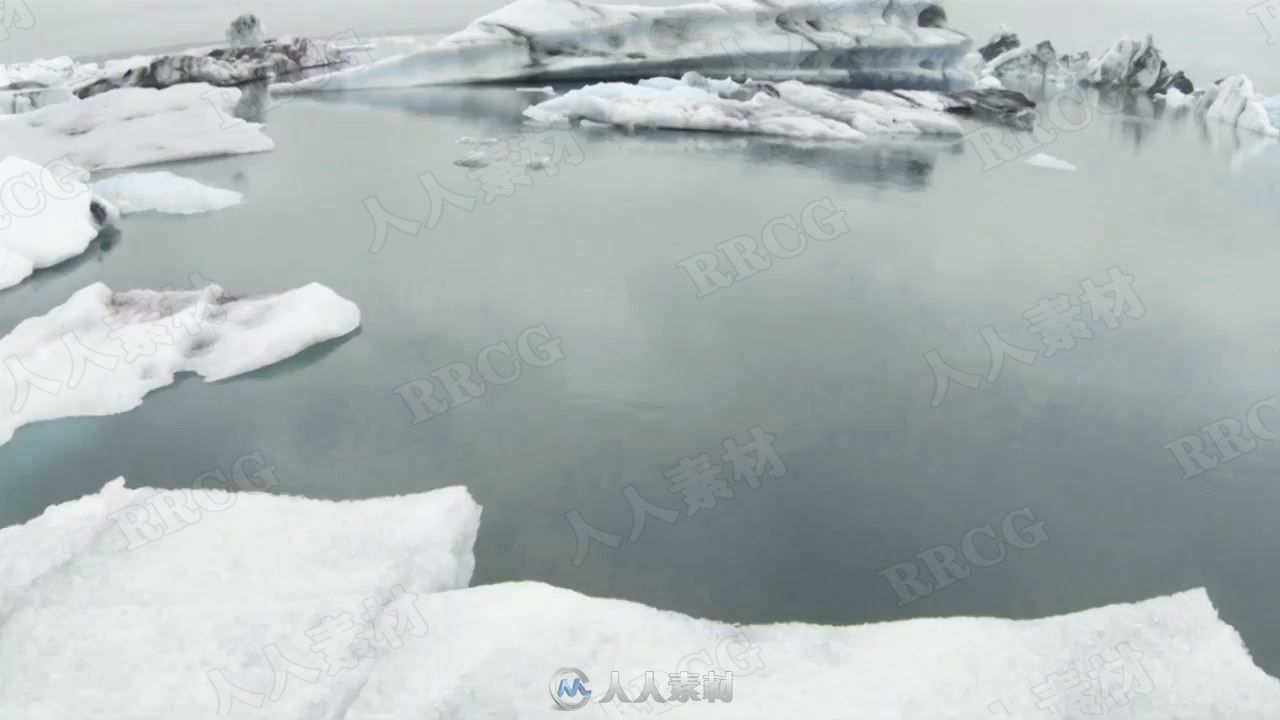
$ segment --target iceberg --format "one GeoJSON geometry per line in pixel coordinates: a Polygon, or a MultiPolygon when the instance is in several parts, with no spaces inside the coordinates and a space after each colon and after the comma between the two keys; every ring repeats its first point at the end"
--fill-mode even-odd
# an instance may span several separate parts
{"type": "Polygon", "coordinates": [[[255,490],[276,484],[272,467],[247,466],[196,482],[207,487],[172,490],[127,487],[121,478],[95,494],[56,506],[23,525],[0,529],[0,717],[44,720],[67,714],[80,718],[342,718],[343,701],[356,695],[380,655],[392,655],[429,641],[435,627],[423,626],[397,638],[393,621],[398,613],[415,614],[429,594],[468,586],[474,569],[473,547],[482,511],[462,486],[403,496],[338,502],[279,496],[255,490]],[[220,713],[223,681],[260,696],[261,710],[236,700],[232,712],[220,713]],[[369,631],[363,636],[338,632],[320,652],[319,630],[347,617],[369,631]],[[279,697],[274,697],[276,662],[298,662],[279,697]]]}
{"type": "Polygon", "coordinates": [[[535,582],[511,582],[469,588],[481,510],[462,487],[382,499],[330,502],[265,494],[275,481],[270,465],[210,474],[181,490],[130,489],[118,479],[94,495],[58,505],[23,525],[0,530],[0,716],[39,720],[58,718],[270,718],[277,720],[416,718],[563,718],[552,700],[558,668],[577,667],[591,696],[578,715],[592,717],[679,708],[683,717],[759,720],[856,717],[871,720],[972,720],[992,717],[1077,719],[1113,714],[1131,720],[1272,720],[1280,703],[1280,683],[1255,666],[1238,632],[1222,621],[1204,589],[1040,619],[935,618],[846,626],[794,623],[739,625],[692,617],[621,600],[597,598],[535,582]],[[733,673],[731,699],[602,706],[614,670],[624,695],[636,700],[646,672],[656,672],[655,690],[664,701],[671,696],[669,673],[733,673]],[[415,623],[387,623],[366,635],[363,619],[395,608],[415,623]],[[1054,685],[1064,675],[1077,683],[1054,685]]]}
{"type": "Polygon", "coordinates": [[[24,321],[0,341],[0,355],[6,371],[0,373],[0,446],[8,442],[17,428],[30,423],[69,417],[100,416],[122,413],[138,407],[149,392],[172,384],[178,373],[189,372],[201,375],[208,382],[215,382],[260,369],[293,356],[312,345],[349,334],[360,325],[359,308],[324,286],[315,283],[279,294],[250,297],[228,296],[216,285],[189,291],[134,290],[116,293],[100,282],[77,291],[67,302],[44,315],[24,321]]]}
{"type": "Polygon", "coordinates": [[[1032,104],[1022,95],[1006,91],[965,91],[953,93],[866,90],[842,92],[798,81],[738,83],[730,79],[710,79],[689,72],[680,79],[654,77],[636,83],[601,83],[570,91],[527,108],[523,114],[534,123],[548,125],[585,122],[600,123],[626,128],[653,128],[777,136],[809,140],[835,140],[858,141],[876,137],[930,136],[953,137],[963,133],[956,114],[977,114],[1017,124],[1030,119],[1032,104]]]}
{"type": "Polygon", "coordinates": [[[1060,86],[1082,84],[1106,88],[1129,88],[1154,94],[1163,93],[1172,87],[1185,94],[1193,92],[1193,85],[1182,71],[1171,72],[1149,33],[1141,41],[1123,36],[1098,58],[1091,58],[1088,51],[1059,55],[1050,41],[1043,41],[1032,47],[1023,46],[1017,34],[1003,26],[975,56],[973,71],[979,78],[979,85],[996,81],[1033,82],[1060,86]]]}
{"type": "Polygon", "coordinates": [[[100,232],[116,222],[118,215],[111,203],[95,196],[84,182],[83,171],[66,162],[43,166],[11,155],[0,162],[0,231],[0,290],[15,286],[38,269],[51,267],[83,253],[100,232]]]}
{"type": "Polygon", "coordinates": [[[167,214],[187,215],[225,209],[243,203],[243,195],[239,192],[206,186],[194,180],[182,177],[167,171],[125,173],[95,182],[92,187],[96,195],[112,203],[122,215],[150,211],[167,214]]]}
{"type": "Polygon", "coordinates": [[[1252,82],[1244,75],[1235,75],[1224,78],[1205,88],[1196,96],[1194,109],[1208,120],[1271,137],[1280,136],[1280,132],[1268,111],[1267,100],[1255,92],[1252,82]]]}
{"type": "Polygon", "coordinates": [[[173,161],[271,150],[275,144],[262,130],[262,126],[234,117],[234,109],[242,97],[238,88],[219,88],[194,82],[164,89],[124,88],[85,99],[56,104],[19,115],[0,117],[0,155],[18,155],[42,164],[62,158],[88,170],[122,168],[173,161]]]}
{"type": "Polygon", "coordinates": [[[247,14],[236,18],[226,32],[228,44],[224,46],[189,50],[175,54],[143,55],[92,63],[77,63],[66,57],[0,66],[0,114],[16,114],[78,97],[83,99],[123,87],[167,88],[177,84],[197,82],[221,86],[236,86],[256,82],[269,82],[282,75],[299,75],[307,71],[347,64],[351,60],[337,43],[300,37],[265,38],[260,21],[253,15],[247,14]]]}
{"type": "Polygon", "coordinates": [[[886,0],[717,0],[664,7],[601,4],[579,0],[515,0],[440,41],[435,47],[312,78],[272,86],[281,93],[462,83],[632,80],[662,75],[678,76],[690,71],[740,80],[797,80],[869,88],[919,88],[965,86],[973,79],[958,64],[972,46],[972,38],[945,26],[945,15],[939,6],[886,0]]]}

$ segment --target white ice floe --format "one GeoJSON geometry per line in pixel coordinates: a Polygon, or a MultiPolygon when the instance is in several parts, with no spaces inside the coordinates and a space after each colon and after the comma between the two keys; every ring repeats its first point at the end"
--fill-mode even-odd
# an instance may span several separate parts
{"type": "Polygon", "coordinates": [[[654,78],[635,83],[600,83],[571,91],[528,108],[524,114],[533,122],[553,124],[586,120],[628,128],[655,128],[769,135],[821,140],[862,140],[872,136],[935,134],[956,135],[962,132],[959,122],[945,112],[950,102],[938,94],[924,91],[912,92],[859,91],[847,94],[795,81],[767,83],[709,80],[691,72],[680,79],[654,78]]]}
{"type": "Polygon", "coordinates": [[[564,665],[582,669],[593,696],[576,717],[605,717],[600,701],[615,670],[631,700],[638,696],[646,670],[658,672],[655,689],[664,700],[670,696],[669,672],[733,673],[732,703],[679,702],[680,717],[755,719],[856,717],[860,720],[969,720],[988,717],[1041,718],[1048,693],[1079,720],[1109,711],[1133,720],[1272,720],[1280,701],[1280,682],[1256,668],[1236,631],[1222,621],[1203,589],[1037,620],[956,617],[838,627],[802,624],[734,625],[522,581],[464,589],[471,579],[480,509],[461,487],[386,499],[337,503],[222,490],[271,490],[275,469],[257,462],[202,476],[189,491],[132,490],[117,479],[97,494],[50,508],[25,525],[0,530],[0,716],[37,720],[60,718],[159,720],[220,717],[284,720],[406,718],[563,718],[549,697],[552,675],[564,665]],[[1052,684],[1058,676],[1077,678],[1075,687],[1052,684]],[[387,623],[363,626],[368,612],[387,623]]]}
{"type": "Polygon", "coordinates": [[[482,150],[474,150],[469,152],[460,158],[455,160],[453,164],[460,167],[471,168],[478,168],[485,167],[492,163],[492,159],[488,153],[482,150]]]}
{"type": "Polygon", "coordinates": [[[1244,75],[1233,75],[1205,88],[1196,99],[1195,109],[1208,120],[1236,127],[1270,137],[1280,136],[1280,132],[1269,114],[1265,98],[1255,93],[1252,82],[1244,75]]]}
{"type": "Polygon", "coordinates": [[[1027,164],[1042,168],[1064,171],[1074,171],[1078,168],[1072,164],[1068,162],[1044,153],[1037,153],[1022,160],[1027,164]]]}
{"type": "Polygon", "coordinates": [[[55,162],[44,166],[11,155],[0,162],[0,290],[16,285],[39,269],[53,266],[80,255],[101,231],[115,222],[117,215],[110,203],[95,197],[85,182],[85,172],[68,162],[55,162]]]}
{"type": "Polygon", "coordinates": [[[196,479],[197,488],[172,491],[128,488],[118,479],[98,493],[50,508],[29,523],[0,530],[0,718],[43,720],[73,716],[84,720],[186,718],[341,718],[369,674],[384,658],[431,639],[419,613],[428,594],[468,586],[474,567],[473,547],[482,511],[464,488],[454,487],[398,497],[336,502],[263,494],[279,482],[261,457],[196,479]],[[285,679],[285,661],[298,663],[278,697],[273,685],[285,679]],[[232,703],[224,693],[240,688],[249,694],[232,703]],[[261,697],[258,710],[243,701],[252,695],[261,697]]]}
{"type": "Polygon", "coordinates": [[[942,26],[944,19],[938,6],[889,0],[717,0],[665,7],[593,3],[582,0],[516,0],[478,19],[432,48],[276,88],[277,93],[494,81],[617,80],[698,72],[744,79],[776,80],[795,79],[870,87],[928,87],[972,81],[957,64],[973,44],[969,36],[942,26]]]}
{"type": "Polygon", "coordinates": [[[359,327],[359,308],[323,285],[313,284],[279,294],[238,298],[225,295],[216,284],[191,292],[138,290],[115,292],[100,282],[84,288],[45,315],[25,320],[0,341],[0,355],[6,371],[0,372],[0,446],[8,441],[20,425],[60,418],[119,414],[138,407],[149,392],[171,384],[179,372],[199,373],[208,383],[233,377],[282,361],[317,343],[343,336],[359,327]]]}
{"type": "Polygon", "coordinates": [[[235,118],[233,112],[242,95],[237,88],[218,88],[194,82],[159,90],[140,88],[124,88],[85,99],[53,105],[20,115],[0,117],[0,155],[18,155],[40,163],[63,157],[88,170],[119,168],[214,156],[267,151],[275,146],[259,125],[235,118]]]}
{"type": "MultiPolygon", "coordinates": [[[[1038,620],[975,618],[926,619],[846,627],[793,624],[743,626],[698,619],[629,602],[594,598],[536,583],[511,583],[431,595],[422,602],[432,639],[383,660],[344,717],[487,718],[562,718],[547,694],[552,672],[565,665],[579,668],[591,679],[592,701],[579,715],[605,718],[606,708],[597,704],[617,669],[632,700],[639,694],[645,670],[659,672],[658,691],[667,697],[666,672],[734,672],[732,705],[694,701],[680,704],[680,717],[776,720],[780,718],[857,718],[861,720],[968,720],[991,717],[996,702],[1013,718],[1042,719],[1046,677],[1076,672],[1086,685],[1101,665],[1125,675],[1099,689],[1098,703],[1130,720],[1270,720],[1280,705],[1280,683],[1255,667],[1235,630],[1223,623],[1203,590],[1038,620]],[[489,630],[493,617],[502,617],[502,633],[489,630]]],[[[1075,709],[1071,695],[1061,694],[1059,707],[1075,709]]],[[[1083,712],[1066,716],[1083,720],[1094,714],[1083,712]]]]}
{"type": "Polygon", "coordinates": [[[224,209],[238,205],[243,202],[243,195],[236,191],[210,187],[191,179],[179,176],[167,171],[154,172],[136,172],[120,174],[94,183],[92,188],[96,194],[112,203],[125,215],[139,212],[152,211],[167,214],[187,215],[224,209]]]}

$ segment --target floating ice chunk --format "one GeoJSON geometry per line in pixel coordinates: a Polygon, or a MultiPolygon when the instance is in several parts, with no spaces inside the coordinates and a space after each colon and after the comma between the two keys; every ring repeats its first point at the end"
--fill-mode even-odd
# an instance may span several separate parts
{"type": "Polygon", "coordinates": [[[206,84],[185,84],[163,89],[125,88],[86,99],[53,105],[21,115],[0,118],[0,155],[18,155],[42,163],[65,157],[78,166],[91,170],[118,168],[205,157],[266,151],[275,146],[259,125],[236,118],[232,113],[242,94],[237,88],[215,88],[206,84]]]}
{"type": "Polygon", "coordinates": [[[488,154],[482,150],[475,150],[454,161],[454,165],[467,168],[479,168],[488,166],[493,161],[488,154]]]}
{"type": "Polygon", "coordinates": [[[211,383],[262,368],[295,355],[311,345],[348,334],[360,325],[359,308],[323,285],[313,284],[279,294],[240,298],[226,297],[216,284],[196,291],[139,291],[115,292],[100,282],[78,291],[64,304],[39,317],[28,319],[0,340],[0,355],[6,371],[0,371],[0,445],[9,441],[17,427],[35,422],[70,417],[119,414],[137,407],[149,392],[173,383],[176,373],[194,372],[211,383]]]}
{"type": "Polygon", "coordinates": [[[539,94],[549,96],[555,96],[557,94],[553,87],[549,85],[538,88],[534,87],[522,87],[516,88],[516,92],[531,94],[539,94]]]}
{"type": "Polygon", "coordinates": [[[81,254],[102,229],[112,224],[117,217],[109,202],[96,198],[84,182],[84,172],[67,162],[57,162],[44,166],[11,155],[0,162],[0,244],[0,290],[14,286],[39,269],[53,266],[81,254]]]}
{"type": "Polygon", "coordinates": [[[430,593],[466,587],[474,570],[473,548],[482,510],[461,486],[397,497],[335,502],[231,490],[269,489],[279,484],[274,469],[259,458],[194,480],[198,489],[167,491],[128,488],[118,479],[96,494],[56,506],[26,524],[0,530],[0,717],[38,720],[63,716],[86,718],[337,718],[381,659],[430,641],[436,629],[421,623],[420,609],[430,593]],[[223,679],[244,691],[234,703],[217,684],[223,679]],[[297,662],[290,677],[285,667],[273,668],[268,654],[277,662],[297,662]],[[245,697],[259,697],[260,710],[244,703],[245,697]],[[338,629],[343,620],[351,621],[349,634],[338,629]]]}
{"type": "Polygon", "coordinates": [[[795,81],[738,83],[731,80],[710,80],[690,72],[681,79],[651,78],[634,85],[623,83],[602,83],[575,90],[527,108],[524,114],[533,121],[551,124],[588,120],[628,128],[642,127],[768,135],[817,140],[863,140],[870,136],[935,134],[960,135],[962,126],[945,111],[954,105],[938,93],[863,91],[845,94],[795,81]]]}
{"type": "Polygon", "coordinates": [[[1043,168],[1064,171],[1075,171],[1077,168],[1073,164],[1044,153],[1037,153],[1022,160],[1027,164],[1043,168]]]}
{"type": "MultiPolygon", "coordinates": [[[[1236,631],[1221,620],[1203,589],[1037,620],[956,617],[839,627],[797,624],[741,626],[693,618],[624,601],[594,598],[536,583],[509,583],[431,595],[422,602],[433,639],[383,660],[344,717],[488,717],[562,718],[547,695],[550,678],[559,666],[577,666],[588,676],[593,706],[609,686],[611,671],[618,670],[623,683],[642,680],[645,671],[658,671],[658,692],[668,697],[667,672],[733,672],[733,705],[700,701],[679,704],[681,717],[753,719],[849,717],[853,707],[859,720],[917,720],[989,718],[992,704],[1001,703],[1010,718],[1041,718],[1055,675],[1076,672],[1082,684],[1051,699],[1073,709],[1076,698],[1098,700],[1098,714],[1110,710],[1130,720],[1268,719],[1280,705],[1280,682],[1256,668],[1236,631]],[[1087,695],[1100,671],[1107,672],[1096,695],[1087,695]],[[491,631],[494,617],[503,617],[502,632],[491,631]],[[817,691],[799,694],[797,682],[817,691]]],[[[603,717],[604,707],[587,708],[590,717],[603,717]]],[[[633,701],[642,683],[624,689],[633,701]]],[[[1071,718],[1093,716],[1087,709],[1071,718]]]]}
{"type": "Polygon", "coordinates": [[[239,192],[206,186],[192,179],[181,177],[167,171],[125,173],[95,182],[92,187],[95,193],[115,205],[123,215],[151,210],[160,213],[186,215],[224,209],[238,205],[243,201],[243,195],[239,192]]]}
{"type": "Polygon", "coordinates": [[[1280,136],[1280,131],[1272,121],[1264,98],[1254,92],[1253,84],[1245,75],[1234,75],[1223,79],[1205,89],[1196,101],[1195,111],[1203,114],[1206,119],[1269,136],[1280,136]]]}
{"type": "Polygon", "coordinates": [[[957,64],[973,44],[970,37],[946,27],[940,7],[892,0],[717,0],[665,7],[601,4],[579,0],[516,0],[477,20],[432,48],[272,89],[280,93],[494,81],[625,80],[695,71],[738,79],[799,80],[845,84],[860,87],[936,87],[972,81],[957,64]]]}

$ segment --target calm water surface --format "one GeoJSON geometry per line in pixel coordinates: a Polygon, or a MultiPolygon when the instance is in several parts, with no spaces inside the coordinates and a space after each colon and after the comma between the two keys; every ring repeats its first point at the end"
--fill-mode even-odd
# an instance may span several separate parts
{"type": "MultiPolygon", "coordinates": [[[[484,508],[475,583],[530,579],[724,620],[852,623],[936,615],[1040,616],[1204,586],[1267,670],[1280,673],[1280,627],[1270,620],[1280,584],[1270,553],[1280,539],[1280,445],[1274,442],[1188,481],[1165,444],[1280,393],[1280,285],[1276,284],[1279,150],[1139,104],[1063,135],[1043,150],[1080,168],[1066,174],[1015,162],[988,169],[970,144],[855,148],[654,133],[582,132],[580,159],[469,212],[447,206],[438,225],[416,237],[392,232],[377,254],[366,197],[409,219],[428,216],[418,175],[430,172],[447,188],[482,196],[483,188],[452,162],[466,151],[458,137],[512,136],[528,98],[506,89],[425,89],[294,100],[268,112],[275,152],[174,166],[175,172],[247,194],[244,207],[193,218],[131,216],[119,240],[4,294],[0,331],[47,310],[92,281],[118,288],[184,286],[194,272],[237,292],[269,292],[321,281],[362,307],[362,331],[263,372],[212,386],[188,377],[125,415],[26,426],[0,452],[0,525],[20,522],[123,474],[131,484],[180,488],[255,451],[273,465],[283,493],[329,498],[379,497],[465,483],[484,508]],[[954,384],[939,408],[926,354],[934,351],[959,370],[985,375],[990,359],[983,328],[1024,349],[1045,349],[1023,315],[1041,301],[1104,280],[1113,265],[1131,275],[1144,312],[1112,331],[1090,322],[1094,337],[1029,365],[1007,360],[999,379],[972,390],[954,384]],[[847,214],[850,232],[702,299],[678,262],[825,198],[847,214]],[[395,389],[541,324],[561,339],[564,358],[420,424],[395,389]],[[1045,522],[1046,541],[904,605],[880,572],[937,545],[959,546],[965,534],[1022,507],[1045,522]],[[745,441],[752,426],[772,433],[787,472],[690,516],[664,473],[703,452],[717,459],[727,437],[745,441]],[[570,510],[601,531],[627,536],[633,524],[625,489],[682,515],[672,524],[650,516],[640,537],[612,548],[595,541],[579,566],[570,510]]],[[[1235,23],[1259,59],[1271,52],[1254,17],[1235,23]]],[[[1157,32],[1178,17],[1120,6],[1157,32]]],[[[1092,47],[1131,27],[1118,21],[1092,47]]],[[[1242,68],[1264,77],[1275,63],[1259,64],[1242,68]]]]}

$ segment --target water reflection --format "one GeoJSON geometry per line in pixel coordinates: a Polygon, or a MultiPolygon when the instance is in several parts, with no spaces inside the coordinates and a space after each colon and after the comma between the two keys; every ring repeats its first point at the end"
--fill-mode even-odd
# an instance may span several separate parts
{"type": "MultiPolygon", "coordinates": [[[[921,190],[927,187],[940,155],[963,153],[963,141],[957,138],[920,137],[856,143],[833,142],[707,132],[686,132],[662,129],[629,131],[598,125],[583,125],[573,130],[580,141],[605,144],[632,143],[647,145],[646,152],[656,150],[667,153],[694,153],[715,156],[744,155],[753,162],[795,165],[817,170],[840,182],[921,190]]],[[[299,101],[400,111],[415,116],[464,120],[485,134],[508,135],[521,132],[523,110],[539,101],[541,94],[518,91],[509,87],[425,88],[335,92],[307,96],[299,101]]],[[[560,85],[555,91],[563,92],[574,86],[560,85]]]]}

